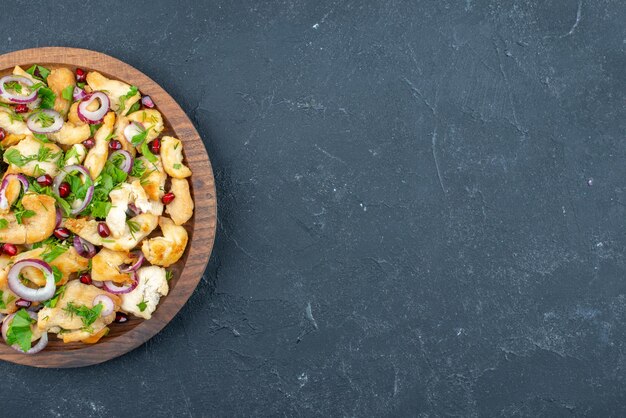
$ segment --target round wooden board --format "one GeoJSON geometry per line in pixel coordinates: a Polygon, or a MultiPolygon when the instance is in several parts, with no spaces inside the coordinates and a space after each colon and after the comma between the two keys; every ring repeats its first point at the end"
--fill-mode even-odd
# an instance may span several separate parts
{"type": "Polygon", "coordinates": [[[16,64],[26,69],[35,63],[50,68],[64,66],[73,70],[77,67],[87,70],[95,70],[110,78],[117,79],[138,87],[142,93],[151,96],[164,119],[166,128],[163,133],[179,138],[184,144],[185,161],[193,173],[190,184],[195,205],[194,216],[186,225],[189,235],[189,242],[184,256],[171,269],[174,273],[168,296],[164,297],[150,320],[132,319],[124,324],[111,324],[111,333],[95,345],[79,343],[65,344],[51,333],[49,345],[40,353],[33,355],[22,354],[0,342],[0,359],[29,366],[52,368],[80,367],[100,363],[127,353],[153,337],[174,317],[192,294],[203,274],[212,250],[216,230],[217,208],[214,178],[207,152],[194,126],[180,107],[166,91],[144,74],[130,65],[107,55],[89,50],[61,47],[47,47],[17,51],[0,56],[0,75],[10,74],[16,64]]]}

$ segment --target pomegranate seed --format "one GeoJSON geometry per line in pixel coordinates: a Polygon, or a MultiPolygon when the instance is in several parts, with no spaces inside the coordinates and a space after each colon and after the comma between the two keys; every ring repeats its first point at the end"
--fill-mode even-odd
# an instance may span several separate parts
{"type": "Polygon", "coordinates": [[[59,193],[60,197],[65,198],[70,195],[71,189],[69,183],[65,182],[62,182],[59,186],[59,193]]]}
{"type": "Polygon", "coordinates": [[[27,105],[25,104],[18,104],[15,108],[15,112],[18,113],[25,113],[29,111],[29,109],[27,105]]]}
{"type": "Polygon", "coordinates": [[[2,245],[2,250],[6,255],[11,256],[15,256],[18,252],[17,248],[14,244],[6,243],[2,245]]]}
{"type": "Polygon", "coordinates": [[[82,272],[84,273],[80,274],[79,279],[80,282],[87,285],[92,284],[92,280],[91,276],[89,272],[82,272]]]}
{"type": "Polygon", "coordinates": [[[175,198],[175,197],[174,193],[170,192],[167,192],[162,198],[162,203],[166,205],[172,202],[175,198]]]}
{"type": "Polygon", "coordinates": [[[98,223],[97,230],[99,235],[104,238],[108,237],[110,234],[110,230],[107,224],[103,222],[99,222],[101,223],[98,223]]]}
{"type": "Polygon", "coordinates": [[[60,228],[56,228],[53,232],[54,236],[60,240],[64,240],[70,237],[70,232],[68,228],[62,227],[58,227],[60,228]]]}
{"type": "Polygon", "coordinates": [[[160,145],[160,141],[157,137],[157,139],[154,139],[149,145],[149,147],[150,151],[154,154],[159,154],[161,143],[160,145]]]}
{"type": "Polygon", "coordinates": [[[4,140],[6,136],[6,131],[2,128],[0,128],[0,141],[4,140]]]}
{"type": "Polygon", "coordinates": [[[90,149],[94,147],[95,145],[95,141],[93,138],[89,138],[86,140],[82,142],[84,143],[82,143],[86,148],[90,149]]]}
{"type": "Polygon", "coordinates": [[[86,74],[84,70],[79,68],[77,68],[76,71],[76,81],[79,82],[85,82],[86,80],[86,74]]]}
{"type": "Polygon", "coordinates": [[[36,179],[37,183],[43,187],[49,186],[52,185],[53,181],[52,177],[48,174],[44,174],[36,179]]]}
{"type": "Polygon", "coordinates": [[[117,323],[124,323],[128,321],[129,320],[127,315],[126,314],[121,312],[117,312],[116,315],[115,320],[113,320],[117,323]]]}
{"type": "Polygon", "coordinates": [[[16,306],[23,308],[27,308],[31,306],[31,301],[19,298],[15,303],[16,306]]]}
{"type": "Polygon", "coordinates": [[[111,148],[113,150],[118,150],[122,148],[122,145],[120,141],[114,139],[109,142],[109,148],[111,148]]]}

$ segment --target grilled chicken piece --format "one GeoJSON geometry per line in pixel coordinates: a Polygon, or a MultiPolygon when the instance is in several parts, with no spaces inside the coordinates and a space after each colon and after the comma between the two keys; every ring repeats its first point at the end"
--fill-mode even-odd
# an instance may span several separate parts
{"type": "Polygon", "coordinates": [[[0,313],[7,314],[13,313],[18,309],[15,303],[19,298],[12,292],[8,286],[8,263],[5,262],[8,257],[10,262],[10,257],[6,256],[2,256],[2,263],[4,266],[2,270],[0,270],[0,291],[2,291],[0,298],[4,304],[5,308],[0,308],[0,313]]]}
{"type": "Polygon", "coordinates": [[[48,174],[53,177],[60,172],[56,162],[62,157],[62,150],[56,145],[52,143],[43,143],[31,137],[26,138],[5,150],[3,157],[4,161],[8,163],[12,172],[25,174],[32,177],[38,177],[44,174],[48,174]]]}
{"type": "Polygon", "coordinates": [[[144,129],[148,130],[145,141],[149,142],[158,137],[164,128],[162,116],[158,110],[154,109],[142,109],[144,110],[139,110],[127,116],[127,120],[138,122],[143,125],[144,129]]]}
{"type": "Polygon", "coordinates": [[[118,268],[123,264],[129,264],[133,261],[127,251],[115,251],[104,248],[92,258],[92,263],[91,276],[93,280],[101,282],[108,281],[112,281],[118,283],[126,283],[131,282],[131,276],[127,273],[121,273],[118,268]]]}
{"type": "Polygon", "coordinates": [[[181,141],[176,138],[168,136],[164,136],[162,140],[160,154],[162,158],[163,167],[167,174],[174,178],[182,179],[191,176],[191,170],[182,163],[183,158],[182,151],[183,147],[181,141]]]}
{"type": "Polygon", "coordinates": [[[69,122],[65,122],[60,130],[54,133],[48,135],[48,137],[58,143],[65,145],[69,145],[78,144],[84,141],[89,138],[91,134],[90,130],[89,125],[85,124],[80,125],[76,125],[68,121],[69,122]]]}
{"type": "Polygon", "coordinates": [[[152,264],[167,267],[177,262],[182,257],[188,241],[188,234],[184,227],[175,225],[173,221],[169,218],[161,217],[159,223],[163,236],[149,239],[144,241],[142,247],[142,251],[147,260],[152,264]]]}
{"type": "Polygon", "coordinates": [[[19,135],[27,135],[32,136],[32,133],[28,127],[27,128],[26,122],[16,119],[14,112],[10,109],[4,107],[0,107],[0,127],[4,129],[8,134],[19,135]]]}
{"type": "Polygon", "coordinates": [[[75,102],[70,106],[70,110],[69,110],[67,122],[68,122],[76,126],[84,125],[88,126],[88,124],[81,120],[78,115],[78,106],[80,102],[75,102]]]}
{"type": "Polygon", "coordinates": [[[102,125],[94,135],[95,145],[92,149],[90,149],[85,159],[84,166],[89,170],[91,177],[95,180],[99,175],[104,167],[108,157],[108,141],[109,135],[113,132],[113,128],[115,121],[115,115],[113,112],[109,112],[105,117],[102,125]]]}
{"type": "Polygon", "coordinates": [[[16,244],[30,244],[41,241],[51,235],[55,227],[56,221],[56,216],[55,199],[49,196],[27,193],[21,200],[24,209],[34,212],[34,216],[30,217],[22,217],[22,224],[18,224],[14,211],[0,217],[0,219],[4,219],[8,222],[8,226],[0,230],[0,242],[16,244]]]}
{"type": "Polygon", "coordinates": [[[122,145],[122,149],[123,149],[130,153],[133,158],[136,154],[136,148],[131,144],[131,138],[127,138],[124,134],[124,130],[130,123],[127,117],[123,116],[118,116],[116,121],[115,128],[115,135],[122,145]]]}
{"type": "Polygon", "coordinates": [[[64,221],[64,225],[71,231],[95,245],[100,246],[117,251],[130,251],[144,238],[152,232],[158,224],[158,216],[150,214],[140,214],[130,219],[127,225],[124,233],[118,238],[103,238],[98,234],[97,229],[98,221],[94,220],[87,220],[84,218],[75,219],[69,218],[64,221]],[[128,225],[129,223],[138,229],[132,233],[128,225]]]}
{"type": "MultiPolygon", "coordinates": [[[[20,181],[14,177],[9,179],[5,193],[6,201],[0,202],[0,214],[5,214],[9,212],[10,208],[15,202],[18,199],[22,186],[20,181]]],[[[9,174],[12,174],[7,171],[4,176],[3,179],[9,174]]]]}
{"type": "Polygon", "coordinates": [[[124,108],[120,112],[120,100],[122,96],[126,96],[131,91],[131,86],[123,82],[116,80],[111,80],[96,71],[92,71],[87,74],[87,82],[93,91],[102,91],[109,97],[111,104],[111,109],[116,112],[122,115],[127,114],[129,110],[141,97],[140,93],[138,92],[131,97],[124,100],[124,108]]]}
{"type": "Polygon", "coordinates": [[[54,109],[65,118],[71,104],[71,100],[67,100],[63,98],[63,91],[67,88],[71,88],[72,93],[75,86],[76,85],[75,76],[73,72],[67,68],[63,67],[52,69],[47,78],[48,87],[54,92],[56,96],[54,105],[54,109]]]}
{"type": "Polygon", "coordinates": [[[160,157],[157,156],[157,161],[153,163],[148,160],[147,158],[142,156],[137,159],[142,161],[145,168],[145,172],[141,179],[141,185],[145,191],[150,200],[156,201],[160,201],[162,197],[165,193],[164,189],[167,175],[163,169],[163,166],[160,157]]]}
{"type": "Polygon", "coordinates": [[[181,225],[188,221],[193,216],[194,204],[190,194],[188,179],[180,179],[172,178],[170,190],[175,196],[174,200],[166,206],[166,211],[170,216],[176,225],[181,225]]]}
{"type": "Polygon", "coordinates": [[[119,297],[102,290],[94,286],[89,285],[85,285],[76,280],[72,280],[66,284],[63,292],[54,308],[46,307],[42,308],[38,313],[38,328],[43,331],[56,332],[62,338],[64,342],[79,341],[90,337],[98,333],[115,319],[115,312],[119,309],[121,302],[119,297]],[[81,317],[66,310],[70,301],[75,307],[85,306],[90,309],[94,307],[93,300],[97,295],[105,295],[111,298],[114,304],[114,312],[105,316],[101,316],[90,325],[89,329],[85,329],[84,324],[81,317]],[[60,333],[61,329],[65,332],[60,333]]]}
{"type": "Polygon", "coordinates": [[[161,296],[166,296],[170,290],[167,282],[165,269],[157,266],[149,266],[138,269],[138,283],[137,287],[128,293],[121,295],[122,301],[121,309],[125,311],[139,317],[146,319],[150,319],[160,300],[161,296]],[[142,302],[145,304],[143,311],[141,310],[142,302]]]}

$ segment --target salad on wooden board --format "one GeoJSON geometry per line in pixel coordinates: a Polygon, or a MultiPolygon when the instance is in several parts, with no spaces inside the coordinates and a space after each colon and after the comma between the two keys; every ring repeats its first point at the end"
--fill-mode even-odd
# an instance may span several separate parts
{"type": "Polygon", "coordinates": [[[163,117],[150,97],[142,94],[137,87],[105,76],[95,71],[33,65],[26,69],[16,66],[11,74],[0,78],[0,150],[2,154],[0,193],[0,309],[3,341],[21,353],[34,354],[46,348],[50,333],[65,342],[95,343],[107,335],[111,322],[127,322],[130,315],[150,320],[162,296],[168,295],[171,273],[167,268],[182,258],[189,237],[184,226],[192,217],[194,207],[188,180],[192,173],[183,160],[183,143],[175,137],[161,135],[164,130],[163,117]]]}

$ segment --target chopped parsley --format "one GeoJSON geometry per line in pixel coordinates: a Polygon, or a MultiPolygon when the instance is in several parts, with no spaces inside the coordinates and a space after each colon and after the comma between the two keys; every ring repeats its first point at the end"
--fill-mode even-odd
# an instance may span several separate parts
{"type": "Polygon", "coordinates": [[[157,158],[149,149],[147,142],[143,141],[141,148],[141,152],[143,156],[145,156],[148,160],[149,161],[153,163],[157,161],[157,158]]]}
{"type": "Polygon", "coordinates": [[[146,170],[146,168],[144,164],[144,160],[140,159],[135,159],[134,162],[131,173],[131,176],[139,178],[143,176],[146,170]]]}
{"type": "Polygon", "coordinates": [[[129,228],[131,236],[132,236],[134,240],[135,236],[134,234],[139,231],[140,231],[140,227],[139,223],[136,222],[131,220],[127,220],[126,222],[129,228]]]}
{"type": "Polygon", "coordinates": [[[55,159],[61,155],[62,151],[57,152],[53,153],[51,149],[45,146],[41,146],[38,151],[37,155],[23,156],[17,149],[13,148],[7,150],[4,155],[5,160],[9,163],[16,166],[21,167],[32,161],[46,162],[55,159]]]}
{"type": "Polygon", "coordinates": [[[0,309],[6,309],[6,304],[4,300],[4,293],[1,289],[0,292],[0,309]]]}
{"type": "Polygon", "coordinates": [[[139,133],[131,138],[131,142],[134,147],[138,146],[143,143],[146,139],[150,128],[146,129],[142,127],[140,127],[140,133],[139,133]]]}
{"type": "Polygon", "coordinates": [[[177,163],[173,165],[173,168],[178,170],[179,169],[183,166],[182,165],[178,163],[177,163]]]}
{"type": "Polygon", "coordinates": [[[83,323],[84,327],[88,327],[94,323],[98,319],[103,308],[103,304],[99,303],[92,308],[89,308],[84,305],[77,306],[70,301],[65,308],[62,308],[72,316],[76,315],[80,317],[83,323]]]}
{"type": "Polygon", "coordinates": [[[109,193],[117,186],[125,181],[128,177],[127,173],[120,169],[119,166],[124,156],[120,155],[106,162],[103,170],[94,183],[94,191],[91,203],[81,214],[91,214],[91,216],[98,218],[106,218],[111,206],[109,199],[109,193]]]}
{"type": "Polygon", "coordinates": [[[147,304],[145,300],[143,300],[138,304],[136,305],[142,313],[143,312],[144,312],[147,307],[147,304]]]}
{"type": "Polygon", "coordinates": [[[8,222],[6,219],[0,218],[0,229],[5,229],[7,228],[9,223],[8,222]]]}
{"type": "Polygon", "coordinates": [[[11,81],[4,84],[4,87],[17,93],[20,94],[22,93],[22,86],[19,82],[15,81],[11,81]]]}
{"type": "Polygon", "coordinates": [[[32,332],[31,325],[37,321],[33,320],[23,307],[15,315],[9,326],[6,334],[7,336],[6,341],[9,346],[17,343],[24,352],[28,351],[31,347],[32,332]]]}
{"type": "Polygon", "coordinates": [[[63,275],[59,268],[55,266],[51,266],[53,271],[53,275],[55,283],[55,284],[60,282],[63,276],[63,275]]]}
{"type": "Polygon", "coordinates": [[[34,114],[34,119],[42,128],[46,128],[49,127],[54,124],[55,120],[53,117],[42,111],[38,112],[34,114]]]}
{"type": "Polygon", "coordinates": [[[134,96],[138,93],[138,88],[135,86],[131,86],[127,94],[120,97],[119,101],[119,105],[118,112],[120,114],[124,111],[127,100],[128,100],[134,96]]]}
{"type": "Polygon", "coordinates": [[[25,159],[17,149],[13,148],[11,148],[4,153],[4,160],[10,164],[20,167],[24,166],[27,162],[25,159]]]}
{"type": "Polygon", "coordinates": [[[173,278],[173,274],[172,271],[168,270],[166,270],[166,279],[168,282],[173,278]]]}
{"type": "Polygon", "coordinates": [[[36,65],[32,66],[26,70],[27,73],[36,78],[41,80],[46,81],[49,74],[50,74],[50,70],[42,66],[36,65]]]}
{"type": "Polygon", "coordinates": [[[69,247],[69,244],[64,244],[55,240],[56,242],[48,244],[47,248],[41,255],[42,259],[47,263],[51,262],[67,251],[69,247]]]}
{"type": "Polygon", "coordinates": [[[90,136],[92,136],[92,138],[97,131],[102,125],[103,124],[91,124],[89,125],[90,129],[90,136]]]}
{"type": "Polygon", "coordinates": [[[18,209],[17,208],[14,212],[15,217],[18,224],[23,224],[23,219],[25,218],[29,218],[35,216],[36,213],[32,210],[22,209],[24,208],[18,209]]]}
{"type": "Polygon", "coordinates": [[[141,106],[139,101],[136,101],[131,107],[128,112],[130,114],[139,110],[141,106]]]}
{"type": "Polygon", "coordinates": [[[46,135],[42,134],[33,133],[33,136],[38,140],[45,143],[49,143],[51,142],[47,137],[46,135]]]}
{"type": "Polygon", "coordinates": [[[52,308],[55,308],[57,304],[59,299],[63,294],[65,290],[65,285],[58,287],[53,297],[47,301],[43,302],[44,306],[52,308]]]}
{"type": "Polygon", "coordinates": [[[41,98],[40,108],[45,109],[53,109],[56,96],[54,92],[50,88],[46,87],[41,87],[38,91],[38,97],[41,98]]]}
{"type": "Polygon", "coordinates": [[[71,102],[73,99],[73,95],[74,87],[73,85],[69,85],[63,89],[61,94],[62,98],[66,100],[71,102]]]}

